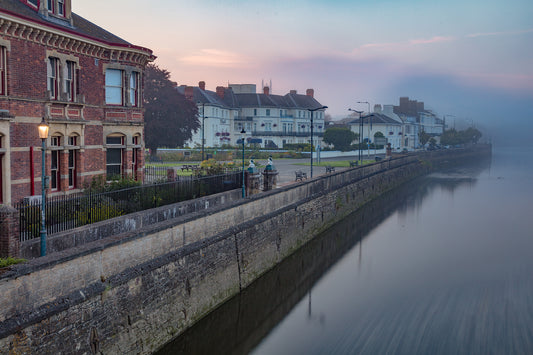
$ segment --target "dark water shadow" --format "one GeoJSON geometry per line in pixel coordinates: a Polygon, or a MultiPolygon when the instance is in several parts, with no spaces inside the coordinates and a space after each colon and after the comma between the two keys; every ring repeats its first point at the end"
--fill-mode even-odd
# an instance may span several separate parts
{"type": "Polygon", "coordinates": [[[292,255],[253,283],[239,294],[218,308],[156,353],[160,355],[176,354],[249,354],[269,333],[309,292],[312,287],[338,260],[366,237],[376,227],[396,211],[400,212],[418,208],[426,196],[435,188],[443,188],[451,192],[463,185],[475,183],[475,176],[488,167],[485,163],[476,168],[469,168],[469,172],[466,176],[455,175],[458,169],[451,169],[436,178],[429,176],[419,178],[383,195],[369,203],[305,245],[292,255]]]}

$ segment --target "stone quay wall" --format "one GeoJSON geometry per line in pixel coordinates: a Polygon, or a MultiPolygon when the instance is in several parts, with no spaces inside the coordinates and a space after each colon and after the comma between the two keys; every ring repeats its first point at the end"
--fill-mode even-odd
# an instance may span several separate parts
{"type": "Polygon", "coordinates": [[[289,186],[141,227],[48,255],[14,267],[0,276],[0,354],[17,353],[61,353],[78,354],[117,353],[150,354],[240,291],[318,234],[383,192],[429,171],[439,165],[489,154],[481,149],[441,152],[415,156],[409,155],[320,177],[289,186]]]}

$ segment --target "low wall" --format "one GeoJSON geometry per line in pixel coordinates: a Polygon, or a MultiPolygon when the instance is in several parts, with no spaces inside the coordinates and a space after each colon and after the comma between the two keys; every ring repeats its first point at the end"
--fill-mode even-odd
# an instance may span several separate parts
{"type": "Polygon", "coordinates": [[[432,164],[470,157],[480,153],[463,151],[452,154],[425,156],[426,163],[413,156],[408,156],[324,176],[248,198],[142,227],[33,260],[23,265],[17,265],[0,277],[0,354],[11,352],[91,354],[100,351],[107,353],[151,353],[237,293],[315,236],[377,195],[429,170],[432,164]]]}

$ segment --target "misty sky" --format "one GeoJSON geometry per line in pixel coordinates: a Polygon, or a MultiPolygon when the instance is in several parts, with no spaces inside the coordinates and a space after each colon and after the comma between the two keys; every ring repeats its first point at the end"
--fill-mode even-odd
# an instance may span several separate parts
{"type": "Polygon", "coordinates": [[[533,131],[533,0],[352,0],[275,0],[267,1],[245,0],[153,0],[148,2],[137,0],[71,0],[75,12],[134,44],[150,48],[158,58],[156,64],[172,72],[172,79],[180,84],[195,85],[202,79],[209,90],[232,83],[254,83],[260,91],[261,81],[272,82],[273,93],[283,95],[293,88],[304,94],[307,88],[315,88],[315,97],[323,104],[329,106],[328,113],[335,117],[345,117],[348,108],[368,109],[356,101],[368,101],[373,104],[397,104],[401,95],[424,102],[439,115],[454,115],[458,123],[473,121],[476,126],[487,129],[494,140],[528,139],[533,131]]]}

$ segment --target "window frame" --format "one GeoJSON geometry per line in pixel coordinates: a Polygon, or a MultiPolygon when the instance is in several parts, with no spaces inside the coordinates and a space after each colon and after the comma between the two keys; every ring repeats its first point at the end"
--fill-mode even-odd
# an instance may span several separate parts
{"type": "Polygon", "coordinates": [[[61,135],[54,135],[50,137],[51,156],[50,157],[50,189],[53,191],[60,191],[61,183],[61,174],[60,176],[61,168],[61,156],[60,152],[61,142],[61,135]],[[53,165],[55,161],[55,166],[53,165]]]}
{"type": "Polygon", "coordinates": [[[79,148],[79,136],[75,135],[68,137],[68,178],[68,189],[76,189],[78,185],[77,182],[78,158],[77,155],[77,149],[74,148],[79,148]]]}
{"type": "Polygon", "coordinates": [[[4,46],[0,46],[0,95],[5,96],[7,93],[7,48],[4,46]]]}
{"type": "Polygon", "coordinates": [[[131,106],[137,107],[139,102],[139,94],[138,96],[139,91],[140,73],[135,71],[132,71],[130,75],[129,82],[129,91],[130,89],[129,98],[131,106]]]}
{"type": "Polygon", "coordinates": [[[60,60],[56,57],[51,56],[47,58],[47,89],[50,93],[50,99],[57,100],[59,91],[59,64],[60,60]]]}
{"type": "Polygon", "coordinates": [[[105,104],[115,106],[124,106],[124,76],[125,72],[123,69],[111,68],[105,68],[105,104]],[[111,79],[110,75],[108,77],[108,73],[111,74],[113,72],[120,72],[120,84],[118,87],[115,82],[108,81],[108,78],[111,79]],[[112,101],[111,98],[118,94],[114,90],[120,91],[120,102],[112,101]],[[113,96],[110,95],[113,94],[113,96]]]}
{"type": "Polygon", "coordinates": [[[64,90],[67,97],[67,101],[73,102],[76,100],[77,88],[76,72],[77,70],[77,63],[71,60],[67,60],[65,65],[65,69],[64,82],[65,83],[64,90]]]}
{"type": "Polygon", "coordinates": [[[106,180],[111,181],[113,177],[118,176],[121,178],[124,176],[124,159],[125,145],[125,141],[126,135],[112,134],[105,137],[106,141],[106,180]],[[117,150],[120,154],[120,161],[118,164],[117,162],[109,163],[110,153],[117,150]],[[112,172],[110,175],[110,168],[115,166],[119,166],[118,173],[112,172]],[[116,139],[120,139],[120,143],[112,141],[116,139]]]}

